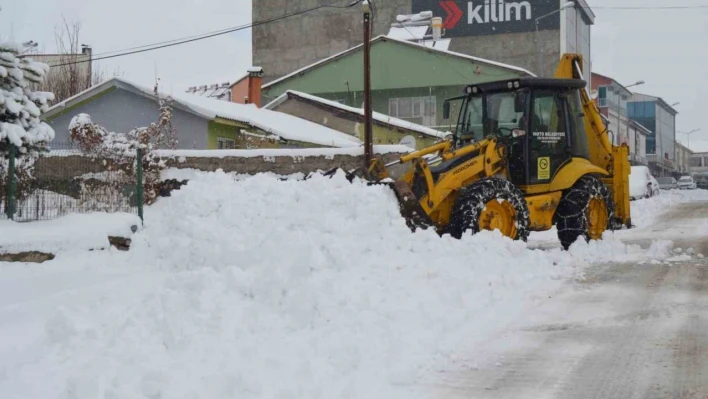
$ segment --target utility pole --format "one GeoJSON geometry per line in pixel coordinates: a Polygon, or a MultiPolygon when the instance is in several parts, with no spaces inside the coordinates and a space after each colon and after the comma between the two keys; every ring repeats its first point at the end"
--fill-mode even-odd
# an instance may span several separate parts
{"type": "Polygon", "coordinates": [[[371,73],[370,56],[371,28],[371,11],[370,0],[363,0],[362,3],[364,30],[364,41],[363,45],[364,59],[364,102],[365,124],[364,144],[365,148],[365,156],[366,168],[368,168],[371,162],[373,153],[372,136],[372,115],[371,92],[371,80],[370,71],[371,73]]]}

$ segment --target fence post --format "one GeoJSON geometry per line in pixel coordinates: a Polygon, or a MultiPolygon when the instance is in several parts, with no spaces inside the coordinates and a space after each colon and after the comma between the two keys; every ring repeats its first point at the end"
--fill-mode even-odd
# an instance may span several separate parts
{"type": "Polygon", "coordinates": [[[12,220],[14,217],[15,211],[16,189],[15,156],[16,158],[16,147],[10,143],[9,146],[9,157],[8,180],[8,187],[6,203],[6,213],[8,218],[12,220]]]}
{"type": "Polygon", "coordinates": [[[144,187],[143,182],[143,163],[142,165],[143,157],[142,148],[137,148],[136,156],[137,168],[137,193],[138,211],[138,215],[144,223],[143,206],[144,201],[143,196],[144,187]]]}

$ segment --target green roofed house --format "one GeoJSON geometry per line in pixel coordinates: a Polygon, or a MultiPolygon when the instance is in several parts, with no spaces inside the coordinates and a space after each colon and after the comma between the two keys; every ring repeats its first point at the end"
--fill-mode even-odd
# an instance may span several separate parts
{"type": "MultiPolygon", "coordinates": [[[[379,35],[371,43],[372,106],[374,111],[442,131],[451,130],[456,121],[443,120],[443,104],[446,99],[462,95],[465,85],[534,75],[525,69],[405,40],[379,35]]],[[[363,46],[359,45],[263,85],[262,92],[264,103],[272,102],[290,90],[306,93],[357,108],[363,108],[363,46]]]]}
{"type": "Polygon", "coordinates": [[[55,105],[42,115],[43,120],[53,127],[56,133],[55,142],[69,142],[68,127],[72,118],[81,113],[89,114],[93,121],[110,131],[125,132],[157,122],[160,97],[173,109],[173,126],[177,133],[180,149],[278,148],[319,147],[357,147],[363,143],[355,137],[312,122],[282,113],[258,108],[254,105],[239,104],[185,93],[163,94],[118,77],[108,80],[55,105]]]}

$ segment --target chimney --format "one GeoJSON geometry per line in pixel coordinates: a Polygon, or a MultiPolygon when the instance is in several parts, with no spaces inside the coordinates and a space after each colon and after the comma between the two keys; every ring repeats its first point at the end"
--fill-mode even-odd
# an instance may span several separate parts
{"type": "Polygon", "coordinates": [[[263,67],[252,67],[247,70],[248,74],[248,103],[254,104],[260,108],[261,106],[261,91],[263,71],[263,67]]]}

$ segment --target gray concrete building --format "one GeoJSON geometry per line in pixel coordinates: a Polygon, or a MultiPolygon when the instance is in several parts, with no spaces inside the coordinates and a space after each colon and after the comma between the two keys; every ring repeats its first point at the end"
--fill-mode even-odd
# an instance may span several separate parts
{"type": "MultiPolygon", "coordinates": [[[[430,11],[444,19],[445,37],[451,39],[449,50],[514,65],[544,76],[551,76],[562,53],[575,52],[583,54],[585,59],[584,71],[588,81],[591,68],[590,50],[591,46],[590,30],[594,22],[594,15],[585,0],[575,0],[573,6],[563,7],[568,0],[528,0],[522,1],[500,0],[375,0],[376,9],[373,36],[387,34],[397,15],[430,11]]],[[[361,8],[357,6],[350,8],[322,8],[295,16],[253,27],[253,64],[264,67],[266,83],[270,81],[360,44],[363,36],[361,8]]],[[[339,7],[349,4],[349,0],[333,2],[320,0],[254,0],[252,4],[253,22],[264,21],[312,9],[324,4],[332,4],[339,7]]]]}

